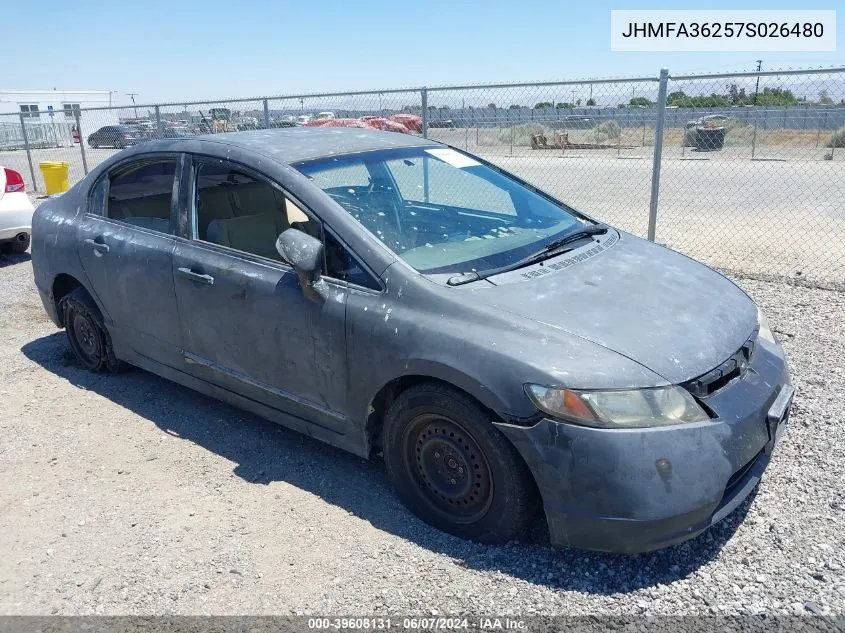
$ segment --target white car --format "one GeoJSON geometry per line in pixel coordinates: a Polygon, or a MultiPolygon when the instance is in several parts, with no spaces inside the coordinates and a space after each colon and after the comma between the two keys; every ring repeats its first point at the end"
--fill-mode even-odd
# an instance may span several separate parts
{"type": "Polygon", "coordinates": [[[14,170],[0,166],[0,251],[8,253],[24,253],[29,247],[30,243],[32,219],[34,211],[33,206],[25,192],[25,183],[20,173],[14,170]]]}
{"type": "Polygon", "coordinates": [[[324,111],[326,112],[321,112],[317,114],[317,119],[318,121],[323,120],[333,120],[336,118],[334,113],[329,111],[324,111]]]}

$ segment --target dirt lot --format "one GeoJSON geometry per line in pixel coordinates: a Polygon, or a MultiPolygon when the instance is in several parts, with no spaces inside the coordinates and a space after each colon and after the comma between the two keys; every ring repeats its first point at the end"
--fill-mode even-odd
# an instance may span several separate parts
{"type": "Polygon", "coordinates": [[[756,495],[720,525],[691,542],[656,554],[624,557],[551,549],[541,526],[522,542],[496,547],[473,544],[437,532],[411,516],[395,498],[380,461],[366,462],[137,370],[123,375],[93,375],[78,368],[70,357],[64,336],[47,320],[34,289],[29,256],[0,257],[0,553],[0,614],[156,613],[398,614],[511,613],[521,614],[842,613],[845,602],[845,399],[845,293],[754,281],[740,282],[764,308],[785,343],[798,392],[789,429],[756,495]]]}

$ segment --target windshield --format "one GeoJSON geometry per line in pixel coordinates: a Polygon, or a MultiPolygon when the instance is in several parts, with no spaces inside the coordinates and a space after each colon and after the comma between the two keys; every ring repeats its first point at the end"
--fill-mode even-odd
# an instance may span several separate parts
{"type": "Polygon", "coordinates": [[[416,270],[430,274],[482,271],[508,266],[536,252],[561,235],[584,225],[574,212],[495,169],[451,148],[429,147],[383,150],[304,162],[294,165],[344,208],[362,225],[416,270]]]}

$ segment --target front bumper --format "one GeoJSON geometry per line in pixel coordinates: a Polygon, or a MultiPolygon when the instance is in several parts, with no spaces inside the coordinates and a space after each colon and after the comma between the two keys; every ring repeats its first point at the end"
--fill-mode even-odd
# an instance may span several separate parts
{"type": "Polygon", "coordinates": [[[646,429],[597,429],[545,419],[528,428],[507,424],[496,425],[516,447],[532,472],[542,496],[552,544],[593,550],[634,553],[659,549],[693,538],[732,512],[754,490],[770,460],[775,445],[785,429],[793,392],[781,347],[764,342],[759,344],[746,375],[704,400],[719,417],[708,422],[646,429]]]}

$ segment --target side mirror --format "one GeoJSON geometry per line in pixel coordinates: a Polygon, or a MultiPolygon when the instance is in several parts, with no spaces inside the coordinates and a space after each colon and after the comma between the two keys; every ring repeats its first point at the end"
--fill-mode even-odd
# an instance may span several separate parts
{"type": "Polygon", "coordinates": [[[323,283],[321,279],[321,272],[323,260],[323,245],[319,240],[297,229],[291,228],[281,233],[276,242],[276,248],[283,260],[294,268],[305,296],[312,300],[318,301],[323,299],[323,283]]]}

